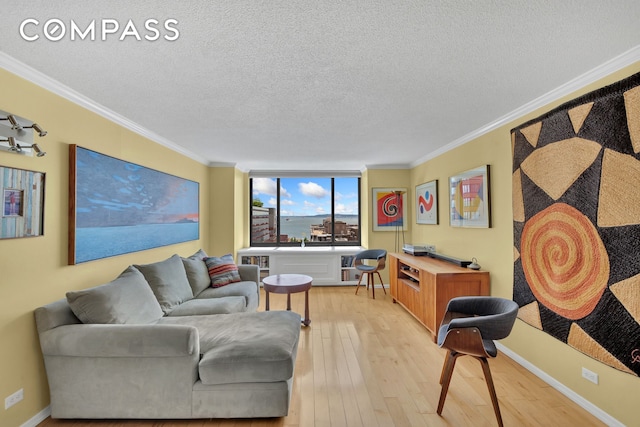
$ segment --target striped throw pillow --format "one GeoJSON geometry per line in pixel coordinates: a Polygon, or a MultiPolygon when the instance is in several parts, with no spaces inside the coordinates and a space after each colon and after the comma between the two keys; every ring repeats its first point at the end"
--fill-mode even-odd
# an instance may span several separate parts
{"type": "Polygon", "coordinates": [[[228,284],[241,281],[237,266],[234,261],[232,254],[227,254],[221,257],[209,257],[203,258],[207,267],[209,275],[211,279],[211,287],[216,288],[224,286],[228,284]]]}

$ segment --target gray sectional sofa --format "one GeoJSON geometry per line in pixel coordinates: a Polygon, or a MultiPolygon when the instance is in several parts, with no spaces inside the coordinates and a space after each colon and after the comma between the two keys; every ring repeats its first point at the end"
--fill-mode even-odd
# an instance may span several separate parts
{"type": "Polygon", "coordinates": [[[255,312],[259,301],[258,266],[237,265],[240,281],[211,289],[209,275],[203,260],[204,252],[200,251],[189,258],[174,256],[158,263],[130,266],[112,282],[80,291],[68,292],[65,298],[36,309],[35,316],[49,385],[52,418],[136,418],[145,419],[282,417],[288,414],[300,329],[300,315],[286,311],[255,312]]]}

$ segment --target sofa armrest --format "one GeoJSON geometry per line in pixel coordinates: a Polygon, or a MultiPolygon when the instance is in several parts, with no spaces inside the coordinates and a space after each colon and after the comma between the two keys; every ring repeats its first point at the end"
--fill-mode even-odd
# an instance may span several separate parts
{"type": "Polygon", "coordinates": [[[260,291],[260,269],[258,265],[250,264],[238,264],[238,271],[242,280],[255,282],[256,288],[257,299],[255,300],[256,308],[257,310],[257,305],[259,305],[260,291]]]}
{"type": "Polygon", "coordinates": [[[238,271],[242,280],[245,281],[251,281],[255,282],[259,287],[260,279],[259,265],[249,264],[240,264],[236,267],[238,267],[238,271]]]}
{"type": "Polygon", "coordinates": [[[73,324],[56,327],[39,334],[49,386],[51,418],[190,418],[192,411],[192,388],[198,378],[199,342],[197,329],[193,326],[152,324],[136,325],[73,324]]]}
{"type": "Polygon", "coordinates": [[[176,357],[187,356],[199,353],[199,341],[198,332],[195,327],[186,325],[131,325],[78,324],[61,326],[41,333],[39,338],[42,351],[44,356],[105,357],[117,358],[122,357],[176,357]]]}

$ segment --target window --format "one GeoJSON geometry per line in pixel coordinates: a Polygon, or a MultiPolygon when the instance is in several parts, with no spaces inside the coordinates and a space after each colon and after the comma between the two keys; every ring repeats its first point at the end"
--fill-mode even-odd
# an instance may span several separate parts
{"type": "Polygon", "coordinates": [[[360,245],[360,179],[358,175],[344,176],[255,176],[250,177],[251,246],[299,246],[304,241],[305,245],[360,245]]]}

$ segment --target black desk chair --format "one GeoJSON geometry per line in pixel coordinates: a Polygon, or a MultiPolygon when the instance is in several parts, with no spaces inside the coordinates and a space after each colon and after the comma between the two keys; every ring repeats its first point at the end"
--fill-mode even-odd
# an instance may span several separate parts
{"type": "Polygon", "coordinates": [[[456,361],[459,356],[469,355],[480,360],[499,426],[503,425],[497,398],[487,358],[497,356],[497,349],[493,340],[497,340],[507,337],[510,333],[515,322],[519,306],[513,301],[497,297],[477,296],[452,298],[449,302],[442,322],[438,332],[438,346],[448,350],[439,382],[442,386],[437,412],[441,415],[452,375],[456,361]]]}
{"type": "Polygon", "coordinates": [[[387,251],[383,249],[370,249],[359,252],[355,255],[354,264],[355,268],[362,273],[361,274],[357,285],[355,294],[357,295],[362,278],[365,274],[367,277],[367,291],[371,285],[373,298],[375,299],[375,292],[374,288],[375,284],[375,278],[374,274],[377,274],[380,280],[384,293],[387,294],[379,271],[385,268],[386,262],[387,251]],[[365,260],[372,260],[377,262],[373,265],[367,264],[365,260]]]}

